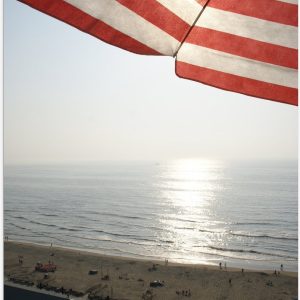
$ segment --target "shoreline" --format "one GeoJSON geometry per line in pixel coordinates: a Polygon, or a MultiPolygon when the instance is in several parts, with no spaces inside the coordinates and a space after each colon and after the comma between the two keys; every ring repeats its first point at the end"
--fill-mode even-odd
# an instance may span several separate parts
{"type": "MultiPolygon", "coordinates": [[[[160,264],[164,263],[163,259],[160,260],[155,258],[151,259],[149,256],[149,260],[147,257],[143,258],[125,256],[111,255],[99,252],[95,249],[85,249],[81,248],[69,247],[61,245],[53,244],[53,249],[57,249],[64,250],[72,252],[79,252],[82,254],[91,255],[95,255],[101,257],[116,259],[128,261],[131,260],[136,260],[142,262],[152,262],[160,264]]],[[[202,263],[204,264],[194,263],[186,263],[168,261],[168,266],[178,266],[196,268],[210,268],[215,270],[219,270],[219,267],[217,263],[213,264],[208,264],[202,263]]],[[[9,239],[8,243],[24,244],[41,247],[45,248],[49,248],[50,244],[47,245],[43,243],[38,243],[26,241],[10,240],[9,239]]],[[[260,272],[273,273],[275,269],[267,269],[261,268],[259,269],[251,268],[244,269],[250,272],[260,272]]],[[[227,267],[227,271],[228,270],[236,272],[240,272],[242,268],[236,267],[227,267]]],[[[295,276],[299,273],[295,271],[285,271],[285,274],[295,275],[295,276]]]]}
{"type": "Polygon", "coordinates": [[[152,299],[176,299],[187,296],[176,293],[191,290],[191,299],[263,299],[276,299],[279,294],[281,299],[290,299],[298,295],[298,272],[281,272],[279,276],[273,274],[273,270],[251,270],[245,269],[243,273],[237,268],[219,269],[219,266],[172,263],[170,261],[166,266],[165,261],[137,259],[105,255],[84,250],[80,250],[47,245],[39,245],[27,242],[4,241],[4,276],[6,280],[13,278],[18,280],[29,281],[35,284],[40,283],[52,289],[63,287],[85,295],[92,292],[103,296],[113,294],[113,299],[140,299],[148,290],[157,296],[152,299]],[[37,260],[47,264],[49,259],[57,265],[57,270],[53,273],[49,273],[48,278],[44,279],[44,274],[33,270],[37,260]],[[164,287],[158,288],[151,288],[149,283],[159,279],[164,283],[164,287]],[[89,275],[89,270],[97,270],[97,275],[89,275]],[[21,254],[23,263],[19,265],[18,258],[21,254]],[[104,275],[109,275],[109,280],[103,280],[104,275]]]}
{"type": "MultiPolygon", "coordinates": [[[[212,263],[205,262],[201,263],[197,262],[187,262],[173,261],[167,258],[169,261],[169,265],[179,266],[194,267],[202,267],[215,268],[219,269],[219,262],[223,262],[221,263],[227,262],[227,269],[234,271],[239,271],[243,268],[248,271],[257,272],[265,272],[269,273],[274,272],[275,269],[281,271],[279,270],[280,262],[278,261],[271,261],[278,266],[273,268],[257,267],[260,263],[265,261],[245,260],[238,258],[234,259],[241,262],[241,264],[227,260],[225,256],[223,260],[212,260],[211,259],[212,263]],[[248,262],[251,261],[251,263],[248,262]]],[[[164,263],[164,258],[160,259],[154,256],[153,257],[137,255],[127,256],[125,255],[107,254],[96,249],[89,248],[73,247],[56,244],[52,243],[55,248],[59,249],[63,249],[67,250],[80,252],[88,254],[93,254],[101,256],[114,258],[119,259],[131,260],[144,261],[152,261],[158,263],[164,263]]],[[[33,245],[44,247],[48,247],[51,245],[41,242],[33,242],[31,241],[10,239],[8,242],[24,244],[33,245]]],[[[285,273],[298,274],[298,271],[289,270],[285,273]]],[[[296,263],[298,267],[298,260],[296,263]]]]}

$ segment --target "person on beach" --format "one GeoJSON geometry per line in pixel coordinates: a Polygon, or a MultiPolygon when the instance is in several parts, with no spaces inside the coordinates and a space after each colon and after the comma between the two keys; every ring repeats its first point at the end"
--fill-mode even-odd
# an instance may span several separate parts
{"type": "Polygon", "coordinates": [[[282,272],[283,270],[283,264],[281,264],[280,269],[282,272]]]}
{"type": "Polygon", "coordinates": [[[220,261],[219,266],[219,268],[222,269],[222,263],[220,261]]]}

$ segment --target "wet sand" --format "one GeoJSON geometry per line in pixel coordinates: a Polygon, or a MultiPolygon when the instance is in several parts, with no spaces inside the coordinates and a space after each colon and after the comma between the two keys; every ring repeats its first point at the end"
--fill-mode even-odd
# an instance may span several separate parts
{"type": "Polygon", "coordinates": [[[58,247],[42,246],[34,244],[6,241],[4,245],[4,273],[5,279],[24,283],[29,282],[35,285],[40,284],[48,289],[62,288],[66,291],[71,289],[73,294],[82,295],[97,298],[108,296],[112,299],[134,300],[139,299],[154,299],[169,300],[173,299],[220,300],[230,299],[239,300],[297,299],[298,291],[298,272],[281,272],[277,276],[271,271],[250,271],[246,270],[242,273],[240,269],[230,269],[201,265],[193,265],[171,264],[165,265],[165,261],[155,261],[137,260],[103,255],[77,250],[58,247]],[[50,260],[57,264],[57,270],[53,273],[49,273],[48,278],[44,278],[44,273],[35,271],[36,262],[46,263],[50,260]],[[163,287],[150,287],[150,281],[159,280],[165,283],[163,287]],[[89,275],[90,269],[99,272],[94,275],[89,275]],[[19,264],[19,255],[23,256],[23,263],[19,264]],[[102,280],[108,274],[109,280],[102,280]],[[184,295],[190,291],[190,296],[184,295]]]}

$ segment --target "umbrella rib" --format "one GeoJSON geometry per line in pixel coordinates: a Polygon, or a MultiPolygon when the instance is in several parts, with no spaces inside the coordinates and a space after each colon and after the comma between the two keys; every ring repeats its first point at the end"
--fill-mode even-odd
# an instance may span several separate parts
{"type": "Polygon", "coordinates": [[[204,5],[201,11],[200,11],[198,15],[191,26],[190,27],[183,39],[181,43],[180,41],[180,44],[174,54],[173,56],[175,59],[181,47],[190,33],[192,29],[193,29],[200,17],[204,11],[206,7],[210,1],[211,0],[208,0],[204,5]]]}

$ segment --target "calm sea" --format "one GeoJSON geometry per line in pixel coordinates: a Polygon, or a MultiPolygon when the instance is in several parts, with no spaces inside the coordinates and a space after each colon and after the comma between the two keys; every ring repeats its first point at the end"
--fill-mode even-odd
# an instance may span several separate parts
{"type": "Polygon", "coordinates": [[[94,163],[76,165],[52,165],[8,166],[4,167],[4,232],[11,239],[72,247],[112,255],[150,259],[168,259],[173,262],[215,264],[226,262],[228,266],[265,269],[279,269],[281,262],[286,269],[296,271],[298,267],[298,245],[297,162],[264,162],[230,163],[219,161],[193,160],[181,160],[164,163],[94,163]]]}

